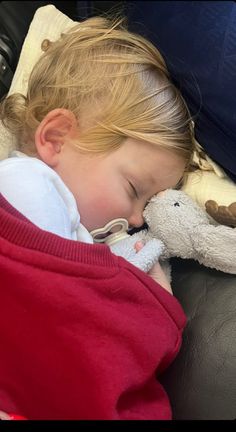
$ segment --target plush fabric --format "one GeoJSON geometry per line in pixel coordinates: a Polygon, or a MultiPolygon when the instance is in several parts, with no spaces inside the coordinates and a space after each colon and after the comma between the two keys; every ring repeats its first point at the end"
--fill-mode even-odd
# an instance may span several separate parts
{"type": "Polygon", "coordinates": [[[236,275],[236,229],[217,224],[208,217],[207,213],[200,208],[189,196],[182,191],[169,189],[161,192],[152,198],[149,202],[144,211],[144,218],[149,227],[148,237],[161,240],[165,246],[160,258],[180,257],[184,259],[194,259],[205,266],[219,270],[226,273],[231,273],[236,275]]]}

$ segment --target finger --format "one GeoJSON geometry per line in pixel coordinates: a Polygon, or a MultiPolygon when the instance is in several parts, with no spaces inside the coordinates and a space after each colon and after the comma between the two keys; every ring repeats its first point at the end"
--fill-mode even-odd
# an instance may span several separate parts
{"type": "Polygon", "coordinates": [[[136,242],[134,246],[136,252],[138,252],[144,247],[145,243],[144,241],[140,240],[136,242]]]}

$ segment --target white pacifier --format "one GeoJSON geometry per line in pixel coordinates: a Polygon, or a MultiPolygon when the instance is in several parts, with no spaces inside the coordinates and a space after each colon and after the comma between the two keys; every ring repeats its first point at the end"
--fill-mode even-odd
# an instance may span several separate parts
{"type": "Polygon", "coordinates": [[[129,227],[127,219],[119,218],[113,220],[105,225],[103,228],[99,228],[92,231],[90,233],[95,243],[105,243],[110,246],[118,241],[127,237],[129,237],[129,235],[127,231],[129,227]]]}

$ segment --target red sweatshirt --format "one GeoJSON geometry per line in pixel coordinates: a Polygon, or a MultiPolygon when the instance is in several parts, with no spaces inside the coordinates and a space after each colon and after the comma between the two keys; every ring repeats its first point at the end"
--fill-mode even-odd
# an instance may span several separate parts
{"type": "Polygon", "coordinates": [[[158,380],[158,375],[172,362],[180,348],[182,331],[185,324],[185,316],[177,300],[148,276],[123,259],[112,254],[107,246],[87,244],[65,239],[37,228],[8,204],[0,194],[0,410],[33,419],[171,419],[171,410],[167,395],[158,380]]]}

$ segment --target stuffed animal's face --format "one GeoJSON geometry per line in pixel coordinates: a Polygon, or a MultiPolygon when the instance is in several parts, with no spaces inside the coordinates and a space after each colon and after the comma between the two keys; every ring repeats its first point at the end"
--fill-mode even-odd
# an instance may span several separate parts
{"type": "Polygon", "coordinates": [[[207,214],[186,194],[182,191],[169,189],[154,196],[150,201],[144,211],[144,217],[149,227],[150,232],[152,236],[163,241],[169,253],[169,256],[179,256],[189,258],[192,256],[192,251],[193,247],[192,236],[193,231],[196,226],[209,224],[209,220],[207,214]]]}

